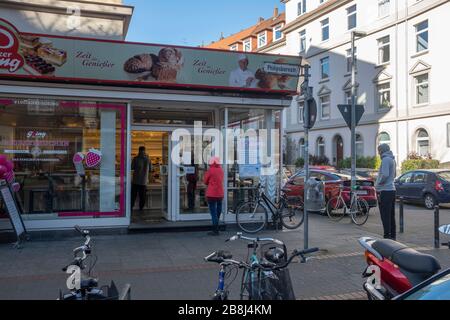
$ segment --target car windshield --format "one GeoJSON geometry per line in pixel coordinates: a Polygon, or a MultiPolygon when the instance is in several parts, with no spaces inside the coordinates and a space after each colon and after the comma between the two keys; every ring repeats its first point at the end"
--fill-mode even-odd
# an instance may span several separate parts
{"type": "Polygon", "coordinates": [[[440,179],[450,182],[450,171],[446,171],[444,172],[440,172],[437,174],[440,179]]]}
{"type": "Polygon", "coordinates": [[[405,300],[450,300],[450,274],[447,275],[422,288],[405,298],[405,300]]]}

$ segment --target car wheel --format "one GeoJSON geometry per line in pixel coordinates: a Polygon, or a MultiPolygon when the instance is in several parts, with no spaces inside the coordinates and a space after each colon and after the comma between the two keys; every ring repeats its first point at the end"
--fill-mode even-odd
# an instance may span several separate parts
{"type": "Polygon", "coordinates": [[[433,210],[436,204],[436,200],[434,196],[431,194],[425,194],[424,199],[424,203],[425,207],[429,210],[433,210]]]}

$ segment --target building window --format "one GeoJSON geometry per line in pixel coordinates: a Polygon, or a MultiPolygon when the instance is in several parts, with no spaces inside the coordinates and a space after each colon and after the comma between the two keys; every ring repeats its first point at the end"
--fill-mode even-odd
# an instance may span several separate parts
{"type": "Polygon", "coordinates": [[[306,0],[300,0],[298,3],[298,16],[302,15],[302,14],[306,13],[307,8],[306,7],[306,0]]]}
{"type": "Polygon", "coordinates": [[[283,24],[281,24],[279,25],[275,27],[274,26],[273,33],[274,39],[272,40],[276,41],[279,40],[283,38],[283,31],[282,33],[283,24]]]}
{"type": "Polygon", "coordinates": [[[301,138],[299,142],[300,147],[299,154],[300,158],[305,158],[305,154],[304,150],[305,146],[305,139],[303,138],[301,138]]]}
{"type": "Polygon", "coordinates": [[[351,105],[352,103],[352,99],[351,90],[346,90],[344,93],[345,98],[345,102],[347,105],[351,105]]]}
{"type": "Polygon", "coordinates": [[[302,30],[300,33],[300,52],[306,52],[306,30],[302,30]]]}
{"type": "Polygon", "coordinates": [[[330,57],[326,57],[320,60],[321,64],[321,79],[328,79],[330,75],[329,58],[330,57]]]}
{"type": "Polygon", "coordinates": [[[416,34],[416,53],[421,52],[427,50],[429,45],[428,40],[428,20],[426,20],[422,22],[416,25],[415,24],[416,34]]]}
{"type": "Polygon", "coordinates": [[[298,106],[298,121],[299,123],[303,123],[304,119],[304,111],[305,101],[303,100],[301,101],[299,101],[298,106]]]}
{"type": "Polygon", "coordinates": [[[237,51],[238,49],[238,45],[237,44],[233,44],[235,45],[230,46],[230,51],[237,51]]]}
{"type": "Polygon", "coordinates": [[[320,97],[320,110],[321,120],[328,120],[330,117],[330,96],[329,94],[320,97]]]}
{"type": "Polygon", "coordinates": [[[244,41],[243,45],[243,49],[245,52],[249,52],[252,51],[252,43],[251,39],[248,39],[244,41]]]}
{"type": "MultiPolygon", "coordinates": [[[[347,73],[349,73],[351,72],[352,58],[352,54],[351,49],[347,49],[349,50],[346,50],[346,59],[347,69],[347,73]]],[[[357,59],[357,47],[355,47],[355,70],[357,70],[357,64],[358,66],[357,59]]]]}
{"type": "MultiPolygon", "coordinates": [[[[35,98],[13,98],[0,100],[0,152],[13,162],[16,178],[24,187],[17,194],[25,218],[40,219],[60,219],[70,217],[125,217],[125,185],[126,115],[126,105],[104,102],[70,101],[35,98]]],[[[0,199],[0,217],[5,217],[4,205],[0,199]]]]}
{"type": "Polygon", "coordinates": [[[447,123],[447,147],[449,147],[450,149],[450,123],[447,123]]]}
{"type": "Polygon", "coordinates": [[[348,30],[350,30],[356,28],[357,24],[357,8],[356,4],[348,8],[347,7],[347,12],[348,30]]]}
{"type": "Polygon", "coordinates": [[[423,129],[419,129],[417,133],[416,144],[416,151],[419,155],[423,157],[427,157],[430,153],[430,141],[429,136],[427,131],[423,129]]]}
{"type": "Polygon", "coordinates": [[[325,155],[325,141],[323,137],[319,137],[316,142],[316,155],[319,157],[324,157],[325,155]]]}
{"type": "Polygon", "coordinates": [[[390,60],[390,36],[385,36],[385,37],[378,39],[378,64],[384,64],[389,62],[390,60]]]}
{"type": "Polygon", "coordinates": [[[416,97],[415,99],[416,105],[420,105],[429,103],[429,84],[428,73],[420,75],[414,77],[415,85],[415,93],[416,97]]]}
{"type": "Polygon", "coordinates": [[[377,86],[377,94],[378,98],[377,101],[378,105],[378,109],[381,110],[389,109],[391,106],[391,91],[390,84],[388,81],[387,83],[379,84],[377,86]]]}
{"type": "Polygon", "coordinates": [[[390,14],[390,0],[379,0],[378,3],[378,16],[381,17],[379,18],[384,17],[390,14]]]}
{"type": "Polygon", "coordinates": [[[329,18],[326,19],[321,21],[322,39],[322,41],[325,41],[329,39],[329,18]]]}
{"type": "Polygon", "coordinates": [[[385,144],[387,144],[390,148],[391,146],[391,140],[390,135],[386,132],[381,132],[378,137],[378,145],[385,144]]]}
{"type": "Polygon", "coordinates": [[[363,139],[361,134],[356,134],[356,157],[363,157],[364,155],[364,144],[363,139]]]}
{"type": "Polygon", "coordinates": [[[258,35],[258,48],[260,48],[266,45],[267,43],[267,32],[265,32],[258,35]]]}

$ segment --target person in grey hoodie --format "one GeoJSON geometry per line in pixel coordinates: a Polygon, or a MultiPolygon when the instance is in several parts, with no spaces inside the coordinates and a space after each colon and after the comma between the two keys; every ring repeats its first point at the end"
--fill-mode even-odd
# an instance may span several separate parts
{"type": "Polygon", "coordinates": [[[396,176],[396,160],[388,144],[381,144],[378,148],[378,152],[381,158],[381,164],[375,186],[377,190],[379,202],[379,208],[384,231],[384,238],[395,240],[396,236],[395,206],[396,192],[394,181],[396,176]]]}

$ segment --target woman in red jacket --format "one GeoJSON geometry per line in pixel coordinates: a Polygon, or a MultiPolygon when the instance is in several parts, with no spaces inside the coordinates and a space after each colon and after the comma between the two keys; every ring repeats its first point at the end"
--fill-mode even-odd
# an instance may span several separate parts
{"type": "Polygon", "coordinates": [[[222,203],[224,195],[224,187],[223,185],[224,173],[221,166],[219,157],[212,157],[209,162],[210,166],[204,177],[204,182],[207,186],[206,196],[212,219],[213,228],[212,232],[207,233],[210,235],[219,235],[219,223],[220,217],[222,210],[222,203]]]}

